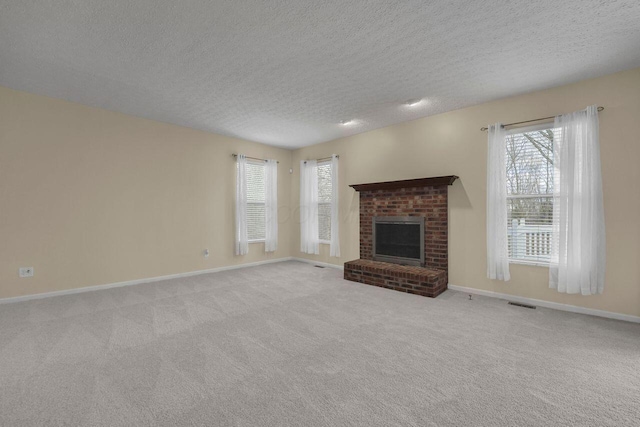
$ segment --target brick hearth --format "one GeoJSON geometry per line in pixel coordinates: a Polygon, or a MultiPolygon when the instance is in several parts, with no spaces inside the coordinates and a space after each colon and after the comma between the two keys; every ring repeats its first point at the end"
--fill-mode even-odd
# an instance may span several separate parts
{"type": "Polygon", "coordinates": [[[434,297],[447,290],[448,274],[448,187],[458,177],[450,176],[424,179],[357,185],[352,185],[360,194],[360,259],[345,263],[344,278],[349,280],[426,296],[434,297]],[[420,216],[425,217],[424,267],[411,267],[377,261],[373,261],[373,251],[372,230],[374,216],[420,216]]]}
{"type": "Polygon", "coordinates": [[[412,266],[406,266],[383,262],[361,259],[345,262],[344,278],[348,280],[424,296],[435,297],[447,289],[447,284],[445,271],[412,266]]]}

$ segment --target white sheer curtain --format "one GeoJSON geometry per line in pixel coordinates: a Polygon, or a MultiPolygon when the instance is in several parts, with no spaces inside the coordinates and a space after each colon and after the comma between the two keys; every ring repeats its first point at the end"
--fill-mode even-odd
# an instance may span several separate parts
{"type": "Polygon", "coordinates": [[[317,160],[308,160],[300,162],[300,214],[301,236],[301,252],[311,254],[319,254],[319,234],[318,211],[318,181],[317,160]]]}
{"type": "Polygon", "coordinates": [[[278,212],[277,189],[277,166],[278,164],[276,160],[267,160],[265,163],[265,244],[265,252],[271,252],[277,250],[278,230],[278,212]]]}
{"type": "Polygon", "coordinates": [[[599,294],[603,292],[605,271],[605,231],[599,144],[599,130],[597,106],[593,105],[584,110],[555,117],[555,125],[559,137],[554,140],[554,191],[552,245],[550,269],[550,287],[566,293],[580,293],[584,295],[599,294]]]}
{"type": "Polygon", "coordinates": [[[237,159],[236,199],[235,222],[236,227],[235,240],[235,255],[244,255],[248,253],[248,238],[247,215],[247,177],[246,170],[247,160],[245,155],[238,154],[237,159]]]}
{"type": "Polygon", "coordinates": [[[335,257],[340,257],[339,221],[339,197],[338,189],[339,185],[338,178],[338,156],[333,153],[331,163],[332,200],[331,209],[331,229],[330,252],[330,256],[335,257]]]}
{"type": "Polygon", "coordinates": [[[508,281],[510,277],[508,254],[507,225],[507,194],[506,171],[506,131],[500,123],[489,126],[488,135],[487,178],[487,278],[508,281]]]}

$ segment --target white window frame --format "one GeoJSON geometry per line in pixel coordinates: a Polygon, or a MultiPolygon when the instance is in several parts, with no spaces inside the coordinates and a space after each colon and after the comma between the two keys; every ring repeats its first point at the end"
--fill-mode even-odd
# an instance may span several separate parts
{"type": "MultiPolygon", "coordinates": [[[[255,160],[251,159],[247,159],[247,163],[258,166],[262,166],[263,174],[267,173],[266,172],[266,166],[264,161],[255,160]]],[[[264,243],[266,240],[266,228],[265,230],[265,237],[257,239],[250,239],[249,238],[248,243],[264,243]]],[[[263,205],[265,208],[265,212],[266,210],[266,198],[265,196],[265,201],[261,202],[252,202],[248,200],[247,201],[247,206],[252,205],[263,205]]]]}
{"type": "MultiPolygon", "coordinates": [[[[554,129],[554,124],[551,120],[551,122],[546,122],[530,126],[514,128],[507,131],[507,136],[524,133],[531,132],[540,131],[538,130],[554,129]]],[[[508,260],[510,264],[516,264],[534,266],[544,267],[549,268],[550,262],[548,261],[532,261],[519,258],[512,258],[509,256],[508,260]]],[[[541,197],[540,195],[520,195],[512,196],[507,193],[507,201],[511,198],[522,198],[533,197],[531,198],[541,197]]],[[[546,197],[548,196],[541,196],[546,197]]]]}
{"type": "MultiPolygon", "coordinates": [[[[318,171],[318,179],[319,177],[319,167],[322,166],[326,166],[328,165],[331,169],[332,165],[331,159],[329,159],[324,161],[320,162],[317,163],[318,171]]],[[[320,209],[319,210],[320,205],[328,205],[331,211],[332,206],[332,202],[322,202],[318,201],[318,212],[320,209]]],[[[331,241],[330,240],[322,239],[318,235],[319,239],[319,243],[322,244],[330,245],[331,241]]],[[[330,234],[332,232],[331,227],[331,222],[329,225],[330,234]]],[[[332,187],[334,184],[332,181],[331,183],[332,187]]],[[[318,229],[320,230],[319,226],[318,229]]]]}

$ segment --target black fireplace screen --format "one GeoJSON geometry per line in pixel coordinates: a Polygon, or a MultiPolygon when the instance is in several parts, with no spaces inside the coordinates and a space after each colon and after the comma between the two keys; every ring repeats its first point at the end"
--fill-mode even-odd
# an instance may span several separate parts
{"type": "Polygon", "coordinates": [[[424,218],[420,217],[374,217],[374,260],[393,262],[402,264],[417,265],[423,265],[424,251],[424,218]]]}

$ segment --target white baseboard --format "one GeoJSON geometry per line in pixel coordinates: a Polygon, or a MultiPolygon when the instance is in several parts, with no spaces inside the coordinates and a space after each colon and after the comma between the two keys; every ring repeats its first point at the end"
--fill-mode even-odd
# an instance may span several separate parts
{"type": "Polygon", "coordinates": [[[640,323],[640,316],[636,316],[582,307],[566,304],[552,302],[500,293],[472,288],[453,285],[449,283],[448,287],[449,289],[466,293],[485,296],[495,298],[547,308],[576,313],[589,315],[630,322],[636,323],[640,323]]]}
{"type": "Polygon", "coordinates": [[[169,275],[125,281],[107,284],[89,286],[65,290],[55,291],[0,299],[0,304],[18,302],[52,297],[113,288],[140,284],[199,275],[237,269],[252,267],[267,264],[293,260],[292,256],[262,261],[219,267],[210,269],[193,271],[169,275]]]}
{"type": "Polygon", "coordinates": [[[296,257],[292,257],[291,260],[297,261],[319,266],[332,268],[342,270],[344,270],[344,264],[340,265],[332,264],[323,262],[315,261],[311,259],[300,258],[296,257]]]}

